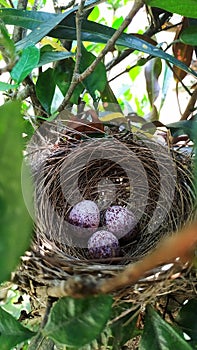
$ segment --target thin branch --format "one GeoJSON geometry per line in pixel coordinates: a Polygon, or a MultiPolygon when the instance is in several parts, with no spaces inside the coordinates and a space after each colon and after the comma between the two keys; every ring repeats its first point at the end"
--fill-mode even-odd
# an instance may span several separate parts
{"type": "Polygon", "coordinates": [[[65,10],[73,6],[74,6],[75,2],[75,0],[71,0],[67,5],[60,6],[59,7],[58,2],[57,0],[53,0],[53,4],[55,12],[57,13],[61,13],[63,9],[64,10],[65,10]]]}
{"type": "MultiPolygon", "coordinates": [[[[164,16],[162,16],[160,20],[157,24],[156,26],[152,24],[150,26],[143,34],[143,35],[148,37],[150,38],[157,33],[163,30],[167,30],[162,28],[163,25],[169,17],[169,15],[164,14],[164,16]]],[[[136,50],[131,48],[123,51],[118,57],[114,59],[106,65],[107,70],[109,70],[111,69],[118,64],[132,53],[136,50]]],[[[176,26],[181,23],[177,23],[179,24],[173,25],[176,26]]],[[[168,27],[167,29],[169,29],[168,27]]]]}
{"type": "Polygon", "coordinates": [[[59,112],[63,110],[70,99],[75,88],[79,82],[79,72],[81,56],[81,47],[82,43],[81,38],[81,32],[83,16],[83,12],[84,8],[85,0],[81,0],[78,10],[76,14],[76,29],[77,43],[77,47],[76,60],[74,69],[71,83],[63,102],[62,103],[59,108],[58,110],[59,112]]]}
{"type": "Polygon", "coordinates": [[[12,0],[8,0],[9,3],[12,8],[14,8],[14,4],[13,4],[12,0]]]}
{"type": "Polygon", "coordinates": [[[120,289],[134,285],[154,271],[157,268],[166,264],[171,263],[180,268],[191,266],[195,253],[195,249],[197,245],[197,222],[195,221],[182,229],[181,231],[173,234],[162,239],[162,241],[147,255],[135,263],[129,265],[114,277],[103,279],[98,283],[93,276],[89,275],[87,279],[76,277],[72,277],[66,281],[63,281],[58,285],[50,287],[47,290],[48,295],[55,297],[69,296],[80,297],[96,294],[104,294],[111,293],[120,289]]]}
{"type": "Polygon", "coordinates": [[[129,67],[124,70],[115,76],[113,77],[108,81],[109,83],[113,81],[123,75],[130,72],[130,70],[134,68],[135,66],[136,68],[136,64],[131,67],[129,67]]]}
{"type": "Polygon", "coordinates": [[[78,10],[76,14],[76,29],[77,43],[77,47],[76,60],[73,75],[73,79],[71,83],[71,87],[73,82],[74,84],[76,79],[77,81],[78,79],[79,72],[80,66],[81,56],[82,56],[81,52],[82,42],[81,37],[81,33],[83,17],[83,12],[84,8],[85,0],[81,0],[78,10]]]}
{"type": "Polygon", "coordinates": [[[132,265],[128,266],[124,271],[120,273],[115,277],[103,282],[99,289],[101,293],[109,293],[115,290],[133,285],[149,271],[156,267],[166,263],[175,261],[178,258],[180,258],[182,263],[185,263],[192,260],[194,254],[194,250],[197,244],[197,224],[196,222],[185,228],[180,232],[164,239],[162,241],[152,253],[146,256],[141,260],[132,265]]]}
{"type": "MultiPolygon", "coordinates": [[[[14,29],[12,38],[15,43],[19,41],[23,38],[24,34],[26,31],[27,30],[21,27],[15,26],[14,29]]],[[[19,0],[18,2],[17,9],[24,10],[26,10],[28,2],[28,0],[19,0]]]]}
{"type": "Polygon", "coordinates": [[[197,87],[195,87],[195,89],[192,94],[185,110],[182,115],[180,120],[186,120],[194,110],[195,104],[197,100],[197,87]]]}
{"type": "Polygon", "coordinates": [[[35,86],[33,82],[30,77],[31,76],[28,76],[24,79],[23,84],[25,87],[29,87],[27,89],[31,90],[31,94],[30,96],[32,103],[33,108],[34,110],[35,116],[43,116],[47,117],[47,114],[43,109],[36,95],[35,88],[35,86]]]}
{"type": "Polygon", "coordinates": [[[76,86],[91,74],[94,70],[98,64],[111,49],[114,45],[117,40],[123,32],[128,26],[138,11],[142,8],[144,4],[143,0],[136,0],[131,10],[128,15],[123,22],[121,26],[117,29],[113,35],[108,41],[106,45],[91,65],[81,74],[73,77],[73,80],[69,89],[63,101],[58,110],[59,112],[63,110],[66,106],[69,101],[76,86]]]}

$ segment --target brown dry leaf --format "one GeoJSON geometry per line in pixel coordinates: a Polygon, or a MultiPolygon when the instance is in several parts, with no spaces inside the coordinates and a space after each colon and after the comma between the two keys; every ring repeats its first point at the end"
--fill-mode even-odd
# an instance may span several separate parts
{"type": "MultiPolygon", "coordinates": [[[[176,58],[187,65],[189,67],[191,63],[192,60],[193,48],[192,46],[179,42],[173,44],[172,49],[173,49],[173,53],[175,57],[176,58]]],[[[176,81],[177,82],[182,81],[187,74],[187,73],[176,66],[173,66],[174,78],[176,81]]],[[[174,40],[178,40],[183,30],[188,27],[188,19],[184,17],[181,25],[177,26],[177,29],[174,40]]]]}

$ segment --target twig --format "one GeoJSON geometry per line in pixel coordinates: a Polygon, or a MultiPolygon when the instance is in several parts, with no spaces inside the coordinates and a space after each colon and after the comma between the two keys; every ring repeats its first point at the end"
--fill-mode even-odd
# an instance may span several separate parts
{"type": "Polygon", "coordinates": [[[23,90],[19,91],[18,91],[16,96],[17,100],[18,100],[22,101],[31,96],[31,94],[35,93],[34,92],[32,88],[32,86],[31,88],[28,84],[23,90]]]}
{"type": "MultiPolygon", "coordinates": [[[[152,24],[150,26],[143,34],[143,35],[148,37],[150,38],[155,34],[166,29],[162,29],[163,24],[164,24],[169,17],[169,14],[164,14],[160,20],[160,22],[158,22],[156,26],[152,24]]],[[[134,49],[126,49],[116,58],[107,64],[106,68],[107,68],[108,71],[118,64],[132,53],[136,50],[134,49]]],[[[177,24],[173,26],[176,26],[180,23],[177,24]]]]}
{"type": "MultiPolygon", "coordinates": [[[[15,26],[14,29],[12,38],[15,43],[19,41],[23,38],[23,36],[26,31],[26,29],[23,29],[25,28],[15,26]]],[[[19,0],[18,2],[17,9],[24,10],[26,10],[27,6],[28,0],[19,0]]]]}
{"type": "Polygon", "coordinates": [[[75,2],[75,0],[71,0],[67,5],[59,6],[57,0],[53,0],[53,4],[55,12],[57,13],[61,13],[62,10],[65,10],[71,7],[72,6],[74,6],[75,2]]]}
{"type": "Polygon", "coordinates": [[[81,38],[81,31],[83,16],[83,12],[84,8],[85,0],[81,0],[78,10],[76,14],[76,27],[77,45],[77,49],[76,60],[74,69],[71,83],[66,95],[63,101],[58,110],[59,112],[63,110],[70,99],[74,90],[76,86],[79,82],[79,71],[81,56],[81,47],[82,43],[81,38]]]}
{"type": "Polygon", "coordinates": [[[84,8],[85,0],[81,0],[78,10],[76,14],[76,27],[77,45],[77,49],[76,60],[73,74],[73,78],[71,83],[71,87],[73,82],[74,84],[76,79],[77,80],[78,78],[80,65],[81,57],[81,49],[82,45],[81,36],[81,32],[83,17],[83,12],[84,8]]]}
{"type": "Polygon", "coordinates": [[[35,88],[35,86],[33,82],[30,77],[31,76],[28,76],[24,79],[23,84],[26,88],[32,91],[31,92],[30,99],[31,97],[32,105],[34,110],[35,116],[43,116],[47,117],[47,114],[43,109],[36,95],[35,88]]]}
{"type": "Polygon", "coordinates": [[[194,255],[195,248],[197,245],[197,222],[194,222],[177,233],[170,236],[166,237],[159,243],[155,249],[139,261],[129,265],[114,277],[101,280],[99,283],[90,275],[84,280],[84,276],[80,277],[72,277],[66,281],[61,281],[59,285],[48,287],[47,294],[53,297],[61,297],[70,295],[70,296],[78,298],[90,295],[103,294],[111,293],[126,287],[130,287],[138,283],[140,279],[144,278],[150,274],[154,269],[165,264],[172,263],[180,264],[180,267],[192,262],[194,255]]]}
{"type": "Polygon", "coordinates": [[[84,72],[77,76],[73,74],[73,79],[70,87],[63,101],[58,110],[59,112],[63,110],[66,106],[69,101],[76,86],[91,74],[94,70],[98,64],[111,49],[114,45],[117,40],[123,32],[128,26],[138,11],[142,8],[144,4],[143,0],[136,0],[131,10],[128,15],[123,22],[121,26],[117,29],[113,35],[108,41],[105,47],[104,48],[93,62],[84,72]]]}
{"type": "Polygon", "coordinates": [[[180,120],[186,120],[194,110],[195,105],[197,98],[197,87],[196,85],[195,89],[192,94],[185,110],[183,114],[182,115],[180,120]]]}
{"type": "Polygon", "coordinates": [[[13,4],[12,0],[8,0],[9,3],[12,8],[14,8],[14,4],[13,4]]]}
{"type": "Polygon", "coordinates": [[[109,293],[113,291],[121,288],[130,286],[135,283],[144,276],[146,272],[152,269],[165,263],[171,262],[175,261],[178,257],[180,258],[182,263],[190,260],[193,256],[194,250],[197,243],[197,224],[196,222],[185,228],[180,232],[170,237],[165,238],[157,247],[152,253],[146,256],[141,260],[132,265],[128,266],[124,271],[120,273],[115,277],[103,282],[99,290],[102,293],[109,293]]]}

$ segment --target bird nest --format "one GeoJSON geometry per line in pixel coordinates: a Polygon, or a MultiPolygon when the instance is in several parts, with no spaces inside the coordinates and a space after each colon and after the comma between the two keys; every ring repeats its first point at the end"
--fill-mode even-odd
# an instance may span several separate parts
{"type": "MultiPolygon", "coordinates": [[[[87,294],[95,291],[95,286],[108,278],[115,276],[127,266],[138,261],[154,248],[163,237],[177,231],[194,217],[194,192],[191,169],[191,157],[176,151],[142,134],[134,134],[128,131],[109,126],[102,127],[87,123],[82,132],[79,127],[75,127],[53,124],[46,124],[35,134],[28,147],[28,160],[31,166],[35,188],[34,195],[34,210],[35,232],[31,250],[22,259],[22,264],[16,275],[17,280],[25,287],[31,282],[31,290],[42,287],[47,289],[47,294],[53,296],[87,294]],[[106,208],[112,205],[119,205],[127,208],[135,214],[136,224],[131,235],[119,239],[120,247],[120,254],[114,257],[95,259],[90,255],[87,246],[87,239],[80,238],[73,234],[73,229],[69,221],[69,214],[74,205],[84,199],[94,201],[100,210],[100,222],[98,230],[102,230],[105,225],[103,218],[106,208]]],[[[141,303],[146,299],[171,292],[175,290],[183,290],[186,284],[190,285],[189,289],[192,294],[193,287],[192,276],[188,266],[180,267],[176,261],[174,264],[162,266],[151,271],[134,285],[118,291],[114,294],[119,298],[130,298],[141,303]],[[189,277],[183,280],[173,278],[177,273],[184,270],[189,277]]]]}

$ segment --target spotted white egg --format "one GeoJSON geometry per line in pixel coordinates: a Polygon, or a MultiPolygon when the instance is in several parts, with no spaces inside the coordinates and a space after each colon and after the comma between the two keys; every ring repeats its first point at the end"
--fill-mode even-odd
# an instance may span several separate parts
{"type": "Polygon", "coordinates": [[[100,213],[99,209],[97,205],[94,201],[88,200],[84,200],[74,205],[69,214],[69,215],[68,219],[69,223],[73,225],[75,230],[74,231],[76,234],[85,236],[89,236],[98,228],[100,220],[100,213]]]}
{"type": "Polygon", "coordinates": [[[111,258],[119,255],[120,251],[120,247],[119,242],[116,236],[112,233],[106,230],[100,230],[102,231],[97,231],[93,233],[93,235],[89,238],[88,243],[88,250],[91,257],[96,259],[111,258]]]}
{"type": "Polygon", "coordinates": [[[119,205],[115,205],[108,208],[105,213],[105,222],[108,230],[114,234],[119,239],[126,236],[130,234],[136,225],[137,223],[136,217],[135,217],[134,213],[126,208],[119,205]]]}

